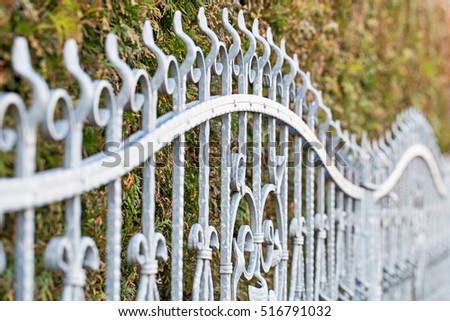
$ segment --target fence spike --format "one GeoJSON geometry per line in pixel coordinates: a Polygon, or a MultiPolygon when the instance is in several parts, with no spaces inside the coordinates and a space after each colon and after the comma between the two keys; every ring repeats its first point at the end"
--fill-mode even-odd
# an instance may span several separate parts
{"type": "Polygon", "coordinates": [[[27,81],[31,85],[33,94],[33,101],[31,105],[31,116],[34,121],[40,121],[43,116],[44,118],[44,113],[46,105],[50,98],[50,93],[49,88],[45,80],[33,69],[27,40],[23,37],[17,37],[14,41],[12,49],[12,63],[14,71],[27,81]]]}
{"type": "Polygon", "coordinates": [[[143,27],[143,33],[142,35],[145,46],[156,56],[157,62],[157,68],[152,78],[152,88],[168,92],[170,88],[164,88],[166,85],[167,73],[169,69],[170,59],[156,44],[154,38],[153,28],[152,28],[149,20],[146,20],[143,27]]]}
{"type": "Polygon", "coordinates": [[[255,53],[256,47],[256,42],[255,38],[252,33],[246,26],[245,21],[244,14],[242,10],[240,10],[238,16],[238,25],[239,29],[243,32],[248,39],[249,41],[249,46],[244,56],[244,61],[245,63],[249,63],[251,58],[252,58],[255,53]]]}
{"type": "Polygon", "coordinates": [[[267,41],[273,51],[275,52],[276,56],[276,61],[274,66],[272,69],[272,79],[276,79],[275,78],[281,70],[284,60],[284,56],[282,51],[281,48],[274,43],[271,28],[269,27],[266,32],[267,41]]]}
{"type": "Polygon", "coordinates": [[[131,94],[134,84],[134,76],[132,71],[130,67],[120,58],[119,53],[117,36],[112,33],[107,35],[105,46],[105,50],[107,58],[119,74],[122,79],[121,87],[117,96],[117,102],[118,108],[123,108],[129,104],[131,94]]]}
{"type": "Polygon", "coordinates": [[[209,28],[204,11],[204,10],[203,6],[199,9],[198,18],[198,23],[200,30],[206,34],[210,40],[211,42],[211,47],[209,52],[205,60],[206,68],[208,68],[212,66],[215,61],[217,57],[219,52],[219,48],[221,44],[215,32],[209,28]]]}
{"type": "Polygon", "coordinates": [[[283,55],[284,60],[287,61],[288,64],[290,68],[288,74],[284,76],[284,80],[285,84],[289,84],[294,80],[297,67],[295,64],[294,60],[287,54],[285,46],[285,40],[283,37],[280,42],[280,48],[283,55]]]}
{"type": "Polygon", "coordinates": [[[229,49],[229,53],[230,61],[234,60],[238,54],[240,49],[241,49],[241,40],[239,35],[234,27],[229,23],[228,11],[225,7],[222,12],[222,23],[226,30],[232,37],[232,41],[233,41],[229,49]]]}
{"type": "Polygon", "coordinates": [[[257,41],[258,41],[262,44],[263,48],[263,55],[259,58],[260,64],[260,68],[262,68],[268,63],[270,55],[271,52],[269,43],[268,43],[264,37],[260,35],[259,30],[259,23],[258,19],[255,19],[252,26],[252,32],[257,41]]]}
{"type": "Polygon", "coordinates": [[[83,121],[87,115],[91,107],[92,102],[94,94],[94,88],[92,80],[88,74],[83,70],[80,64],[78,50],[76,42],[74,39],[70,39],[65,42],[63,51],[64,63],[65,67],[68,71],[76,80],[80,88],[80,96],[78,100],[76,109],[77,121],[83,121]]]}
{"type": "Polygon", "coordinates": [[[200,50],[195,44],[193,40],[183,31],[182,25],[181,12],[176,10],[173,25],[175,34],[182,40],[186,47],[187,51],[185,59],[182,63],[179,69],[181,78],[185,76],[191,71],[195,61],[197,51],[200,50]]]}

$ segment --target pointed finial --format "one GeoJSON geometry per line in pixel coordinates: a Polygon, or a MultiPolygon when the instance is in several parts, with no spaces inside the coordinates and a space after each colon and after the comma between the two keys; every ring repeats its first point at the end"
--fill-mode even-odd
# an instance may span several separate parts
{"type": "Polygon", "coordinates": [[[161,89],[165,91],[171,91],[171,88],[163,88],[165,85],[165,81],[169,67],[171,56],[165,55],[163,51],[157,46],[155,42],[152,28],[149,20],[146,20],[143,27],[143,41],[145,45],[156,57],[158,65],[156,70],[151,80],[153,88],[157,89],[161,89]]]}
{"type": "Polygon", "coordinates": [[[215,61],[215,60],[219,52],[220,41],[214,31],[211,30],[208,26],[203,6],[199,9],[198,18],[198,23],[200,30],[206,34],[209,38],[211,42],[211,48],[205,60],[206,68],[210,68],[215,61]]]}
{"type": "Polygon", "coordinates": [[[180,72],[181,78],[188,74],[191,70],[196,58],[196,53],[198,49],[193,40],[183,31],[182,25],[181,12],[176,10],[174,17],[174,21],[173,25],[175,34],[182,40],[186,47],[187,51],[185,59],[180,67],[180,72]]]}
{"type": "Polygon", "coordinates": [[[288,62],[290,68],[288,74],[284,76],[284,80],[285,84],[286,85],[290,84],[294,79],[295,77],[297,66],[295,65],[295,61],[287,54],[285,46],[285,38],[281,39],[280,45],[281,51],[285,60],[288,62]]]}
{"type": "Polygon", "coordinates": [[[239,35],[232,25],[229,22],[228,11],[225,7],[222,12],[222,23],[226,30],[232,37],[233,42],[231,46],[230,47],[229,52],[230,60],[233,60],[237,55],[241,47],[241,40],[239,35]]]}
{"type": "Polygon", "coordinates": [[[78,121],[84,120],[88,113],[91,106],[92,101],[94,93],[94,89],[92,80],[88,74],[82,69],[80,64],[78,50],[76,42],[74,39],[70,39],[65,42],[63,51],[64,63],[65,67],[71,75],[75,78],[79,85],[80,89],[80,96],[78,100],[76,110],[76,114],[78,121]]]}
{"type": "Polygon", "coordinates": [[[31,113],[33,120],[38,121],[44,116],[44,112],[42,112],[46,107],[46,105],[50,98],[49,88],[45,80],[33,69],[28,44],[24,37],[17,37],[14,41],[12,49],[12,63],[14,71],[27,81],[31,85],[33,93],[33,101],[31,107],[31,113]]]}
{"type": "Polygon", "coordinates": [[[260,35],[259,30],[259,23],[258,19],[255,19],[253,23],[252,30],[252,32],[257,41],[258,41],[262,44],[263,48],[263,55],[259,58],[261,67],[264,67],[269,60],[270,54],[271,52],[269,43],[267,42],[265,38],[260,35]]]}
{"type": "Polygon", "coordinates": [[[255,38],[250,30],[247,29],[245,22],[244,14],[242,10],[240,10],[238,16],[238,25],[239,29],[243,32],[248,39],[249,41],[249,47],[244,56],[244,60],[247,64],[249,62],[251,58],[254,54],[256,49],[256,42],[255,38]]]}
{"type": "Polygon", "coordinates": [[[134,93],[136,85],[135,75],[133,71],[126,62],[121,59],[119,55],[118,44],[117,37],[111,33],[107,35],[105,49],[106,47],[106,55],[108,59],[119,74],[122,79],[121,87],[117,97],[117,104],[119,108],[127,107],[134,112],[139,111],[142,107],[144,103],[144,98],[142,94],[135,93],[132,98],[132,93],[134,93]]]}
{"type": "Polygon", "coordinates": [[[276,62],[272,70],[272,77],[276,77],[276,76],[280,71],[282,67],[284,60],[283,52],[281,50],[274,42],[272,32],[270,27],[269,27],[266,32],[267,41],[270,46],[275,53],[276,55],[276,62]]]}

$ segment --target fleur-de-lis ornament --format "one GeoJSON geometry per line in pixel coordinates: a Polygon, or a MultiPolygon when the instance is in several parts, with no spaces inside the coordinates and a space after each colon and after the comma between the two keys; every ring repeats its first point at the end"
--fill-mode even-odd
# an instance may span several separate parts
{"type": "Polygon", "coordinates": [[[194,283],[192,295],[194,300],[214,300],[214,294],[211,270],[212,250],[215,249],[219,249],[219,241],[217,232],[214,227],[207,225],[205,231],[200,224],[196,223],[191,228],[188,240],[188,247],[197,251],[197,263],[194,278],[194,283]]]}
{"type": "Polygon", "coordinates": [[[317,300],[323,295],[322,290],[323,291],[327,281],[326,272],[326,260],[325,243],[327,235],[326,226],[326,221],[328,218],[326,214],[315,213],[314,222],[314,226],[316,234],[316,271],[315,294],[315,299],[317,300]]]}
{"type": "Polygon", "coordinates": [[[293,240],[293,244],[291,278],[290,291],[289,300],[300,300],[304,299],[305,284],[304,283],[304,262],[303,253],[304,235],[303,237],[305,220],[302,216],[293,218],[290,224],[290,235],[293,240]]]}
{"type": "Polygon", "coordinates": [[[141,268],[140,275],[140,279],[138,291],[136,299],[142,301],[142,300],[149,301],[159,301],[159,294],[157,286],[158,260],[167,260],[167,249],[165,239],[161,233],[154,232],[150,234],[150,238],[147,238],[144,234],[140,233],[137,234],[132,237],[128,246],[127,255],[128,262],[132,264],[139,264],[141,268]]]}
{"type": "Polygon", "coordinates": [[[98,250],[93,240],[88,237],[83,237],[76,243],[67,237],[56,237],[50,240],[45,252],[45,267],[50,270],[59,271],[64,272],[64,287],[62,296],[62,300],[85,300],[84,290],[86,279],[86,270],[96,271],[99,267],[99,257],[98,250]]]}

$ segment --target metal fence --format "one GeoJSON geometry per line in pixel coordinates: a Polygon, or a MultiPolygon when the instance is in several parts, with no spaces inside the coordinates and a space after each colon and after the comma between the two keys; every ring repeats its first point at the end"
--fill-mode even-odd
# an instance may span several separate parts
{"type": "Polygon", "coordinates": [[[74,101],[64,88],[50,89],[44,79],[33,69],[26,40],[15,38],[11,55],[14,71],[31,86],[33,95],[29,105],[17,93],[3,92],[0,97],[0,150],[15,154],[14,177],[0,177],[0,224],[5,213],[15,213],[14,262],[7,262],[0,240],[0,271],[14,264],[14,292],[16,300],[33,300],[35,271],[35,208],[61,201],[65,203],[65,233],[54,237],[47,243],[44,258],[46,268],[64,274],[62,300],[85,299],[86,271],[99,269],[99,251],[92,238],[81,234],[83,216],[80,195],[101,186],[107,186],[106,299],[120,300],[121,264],[136,264],[141,267],[137,300],[158,300],[159,261],[169,259],[170,273],[171,300],[183,300],[183,259],[188,247],[197,251],[192,299],[212,300],[217,291],[221,300],[236,300],[243,291],[249,300],[409,300],[450,298],[450,270],[449,249],[450,205],[447,195],[449,161],[443,161],[429,124],[417,110],[409,109],[401,114],[386,135],[371,141],[363,134],[360,143],[334,120],[319,91],[311,84],[310,75],[300,69],[297,58],[286,53],[284,43],[275,44],[269,27],[262,37],[256,19],[248,30],[241,11],[236,25],[246,39],[245,50],[238,32],[229,22],[227,10],[223,11],[222,24],[233,43],[226,46],[208,26],[202,8],[197,18],[200,30],[208,36],[211,44],[208,53],[201,50],[183,30],[179,11],[174,16],[174,31],[187,47],[186,58],[180,63],[155,43],[150,23],[145,21],[142,38],[147,48],[157,57],[157,70],[152,76],[142,69],[132,69],[119,57],[117,38],[111,33],[106,40],[106,57],[122,78],[118,93],[108,81],[91,79],[80,66],[75,40],[67,41],[64,48],[64,64],[79,85],[81,95],[74,101]],[[155,226],[155,157],[164,146],[170,146],[173,152],[171,229],[170,244],[155,226]],[[122,248],[121,219],[128,214],[122,211],[122,176],[142,165],[142,231],[128,239],[128,248],[122,248]],[[186,230],[184,217],[185,153],[185,134],[192,130],[199,130],[198,189],[198,222],[186,230]],[[210,123],[220,121],[220,222],[214,227],[209,218],[210,167],[209,163],[210,123]],[[64,164],[59,168],[36,172],[37,139],[41,132],[50,141],[64,142],[64,164]],[[87,125],[105,128],[107,145],[95,155],[82,158],[83,130],[87,125]],[[127,137],[122,136],[123,111],[138,113],[142,116],[141,129],[127,137]],[[157,118],[158,101],[164,95],[172,100],[172,111],[157,118]],[[246,223],[239,225],[237,217],[244,211],[246,223]],[[213,252],[218,253],[221,262],[213,262],[213,252]],[[220,95],[211,95],[212,83],[220,95]],[[127,263],[120,258],[123,251],[127,253],[127,263]],[[188,96],[188,85],[196,89],[188,96]]]}

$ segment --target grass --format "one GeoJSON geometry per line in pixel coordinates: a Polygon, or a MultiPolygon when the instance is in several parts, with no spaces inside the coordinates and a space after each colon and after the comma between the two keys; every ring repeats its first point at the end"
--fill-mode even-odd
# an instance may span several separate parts
{"type": "MultiPolygon", "coordinates": [[[[380,134],[388,127],[401,109],[413,105],[424,111],[430,121],[443,151],[450,151],[450,132],[446,129],[450,121],[450,74],[449,27],[448,12],[440,1],[426,2],[417,0],[405,1],[384,0],[365,2],[347,0],[325,1],[273,1],[264,0],[247,2],[243,7],[248,22],[252,18],[260,18],[260,28],[271,26],[278,42],[284,35],[289,53],[298,53],[302,69],[311,71],[315,84],[322,90],[325,103],[332,108],[334,117],[341,120],[342,126],[357,134],[366,129],[372,137],[380,134]]],[[[208,52],[209,41],[199,30],[195,18],[199,7],[204,5],[209,24],[224,39],[229,40],[220,24],[220,8],[228,7],[234,20],[240,7],[228,1],[142,1],[101,1],[49,0],[17,1],[11,0],[0,3],[0,89],[18,92],[29,102],[31,98],[29,87],[12,73],[10,50],[15,35],[25,36],[29,42],[34,66],[52,87],[67,88],[74,100],[78,95],[78,87],[62,66],[62,45],[67,38],[75,38],[81,49],[81,64],[94,79],[108,79],[118,91],[120,84],[118,76],[105,59],[103,46],[107,33],[114,32],[119,38],[120,54],[133,68],[143,68],[152,74],[156,67],[156,60],[144,47],[141,40],[141,27],[144,20],[149,19],[156,33],[156,41],[167,53],[174,54],[180,62],[185,54],[184,46],[171,30],[175,10],[181,10],[185,30],[199,46],[208,52]]],[[[36,285],[35,298],[39,300],[55,300],[60,297],[62,286],[61,274],[44,271],[42,259],[45,247],[51,237],[64,234],[63,203],[58,203],[36,210],[36,285]]],[[[83,215],[82,234],[93,237],[100,251],[101,269],[99,273],[89,273],[86,292],[88,300],[100,300],[105,298],[105,254],[106,188],[102,187],[82,195],[83,215]]],[[[162,231],[168,241],[170,254],[171,209],[171,176],[172,170],[171,149],[169,145],[157,154],[157,230],[162,231]]],[[[123,220],[122,239],[124,250],[131,236],[140,231],[141,191],[142,186],[140,168],[123,177],[123,220]]],[[[198,171],[198,129],[186,133],[189,148],[186,152],[185,206],[186,236],[191,225],[197,221],[198,171]]],[[[0,299],[9,300],[13,298],[13,272],[14,216],[8,213],[1,236],[8,256],[8,267],[0,279],[0,299]]],[[[40,138],[36,163],[38,171],[57,167],[62,163],[63,145],[40,138]]],[[[211,164],[210,221],[218,229],[220,189],[220,166],[217,160],[211,164]]],[[[122,253],[122,299],[134,299],[138,282],[138,268],[125,264],[125,249],[122,253]]],[[[104,130],[85,127],[84,132],[83,157],[99,152],[104,140],[104,130]]],[[[160,264],[159,288],[162,299],[170,299],[170,264],[160,264]]],[[[195,258],[194,253],[189,252],[185,257],[185,298],[190,299],[195,258]]],[[[123,128],[124,138],[139,128],[140,114],[125,113],[123,128]]],[[[13,167],[13,153],[0,154],[0,176],[11,176],[13,167]]],[[[163,98],[158,105],[158,116],[172,109],[168,98],[163,98]]],[[[211,140],[219,141],[220,122],[214,120],[211,125],[211,140]]],[[[243,222],[247,221],[245,205],[238,218],[243,222]]],[[[215,253],[213,265],[216,281],[218,267],[215,253]]],[[[191,88],[187,100],[196,98],[195,90],[191,88]]]]}

